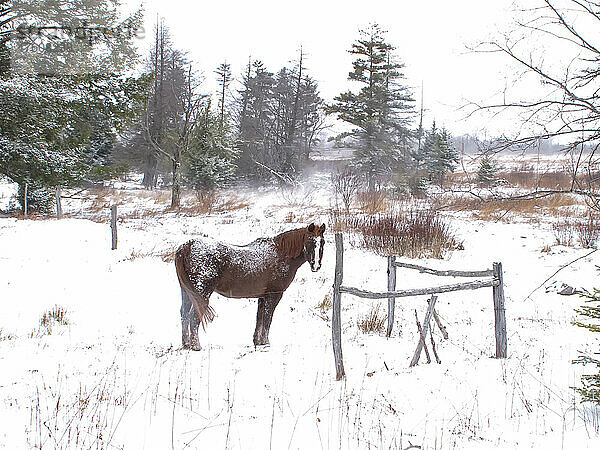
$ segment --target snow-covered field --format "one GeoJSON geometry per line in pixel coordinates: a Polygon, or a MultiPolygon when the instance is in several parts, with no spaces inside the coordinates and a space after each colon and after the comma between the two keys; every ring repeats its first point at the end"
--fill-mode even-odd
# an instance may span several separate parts
{"type": "MultiPolygon", "coordinates": [[[[119,225],[119,249],[111,252],[107,207],[88,212],[89,201],[66,203],[65,210],[73,216],[60,221],[0,218],[0,448],[84,448],[389,449],[421,448],[426,449],[596,449],[600,447],[600,411],[580,403],[571,386],[578,386],[583,367],[571,364],[581,351],[598,351],[598,340],[586,331],[571,325],[581,298],[555,294],[562,282],[589,289],[599,286],[595,264],[600,264],[600,251],[567,266],[541,288],[535,289],[561,266],[592,251],[555,245],[552,230],[546,221],[483,222],[472,219],[468,213],[447,213],[447,219],[465,247],[442,260],[417,261],[434,268],[483,269],[500,260],[504,267],[509,358],[495,360],[492,289],[440,294],[436,307],[450,336],[444,341],[436,328],[434,333],[441,362],[407,368],[418,341],[413,311],[422,319],[427,305],[425,297],[398,299],[393,337],[361,333],[356,322],[374,302],[343,295],[342,326],[346,379],[336,383],[331,341],[331,311],[316,308],[331,291],[335,260],[333,235],[328,233],[322,269],[316,274],[303,265],[276,311],[268,349],[255,350],[252,344],[257,301],[227,299],[214,294],[211,301],[218,316],[201,336],[203,350],[195,352],[180,350],[179,288],[173,264],[159,257],[191,237],[205,235],[238,244],[313,222],[327,223],[327,177],[323,176],[302,192],[235,192],[249,205],[206,215],[132,214],[132,209],[142,209],[145,201],[120,207],[126,217],[119,225]],[[57,305],[67,311],[67,325],[40,326],[40,316],[57,305]],[[548,244],[551,252],[540,252],[548,244]]],[[[352,247],[346,239],[344,284],[380,292],[386,288],[386,259],[352,247]]],[[[398,288],[425,287],[450,281],[398,269],[398,288]]]]}

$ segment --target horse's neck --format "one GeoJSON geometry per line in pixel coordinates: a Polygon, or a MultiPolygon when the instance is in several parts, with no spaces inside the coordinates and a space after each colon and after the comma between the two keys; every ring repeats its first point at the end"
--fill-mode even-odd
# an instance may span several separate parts
{"type": "Polygon", "coordinates": [[[301,256],[287,260],[290,267],[290,269],[295,275],[295,273],[299,268],[299,267],[307,261],[303,254],[301,256]]]}

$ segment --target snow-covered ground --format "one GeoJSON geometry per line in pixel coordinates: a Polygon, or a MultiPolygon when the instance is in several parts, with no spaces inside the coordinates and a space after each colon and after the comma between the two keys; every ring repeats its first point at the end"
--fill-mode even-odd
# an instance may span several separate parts
{"type": "MultiPolygon", "coordinates": [[[[336,383],[331,341],[331,311],[316,308],[331,291],[335,261],[333,235],[328,233],[322,269],[316,274],[303,265],[277,308],[267,349],[255,350],[252,344],[257,301],[227,299],[214,294],[211,301],[218,316],[201,335],[201,352],[180,350],[179,288],[173,264],[159,257],[191,237],[205,235],[238,244],[313,222],[327,223],[327,177],[323,175],[302,192],[235,192],[248,205],[205,215],[132,214],[152,201],[147,199],[121,208],[126,218],[119,223],[119,249],[111,252],[107,207],[90,200],[65,205],[67,220],[0,220],[0,448],[124,448],[351,449],[358,448],[489,449],[597,449],[600,445],[600,412],[580,403],[572,387],[578,386],[583,367],[571,364],[581,351],[597,351],[599,342],[591,333],[571,325],[581,298],[555,294],[562,282],[589,289],[599,286],[595,264],[600,264],[600,253],[594,253],[566,267],[540,289],[535,289],[561,266],[587,254],[590,250],[555,246],[551,227],[543,221],[485,222],[472,219],[468,213],[448,213],[447,219],[465,247],[442,260],[417,261],[434,268],[483,269],[500,260],[504,268],[509,358],[495,359],[492,289],[440,294],[436,308],[450,333],[447,341],[434,331],[441,362],[407,368],[417,343],[414,310],[422,320],[427,305],[425,297],[398,299],[393,337],[361,333],[356,320],[368,312],[374,301],[343,295],[342,326],[346,379],[336,383]],[[40,317],[57,304],[67,312],[67,325],[40,326],[40,317]],[[551,252],[540,252],[548,244],[551,252]]],[[[375,291],[386,290],[386,259],[352,247],[346,239],[343,284],[375,291]]],[[[399,269],[397,288],[425,287],[450,281],[399,269]]]]}

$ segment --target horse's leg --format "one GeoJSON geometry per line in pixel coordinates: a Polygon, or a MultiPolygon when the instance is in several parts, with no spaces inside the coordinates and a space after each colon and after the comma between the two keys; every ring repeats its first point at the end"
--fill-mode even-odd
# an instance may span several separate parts
{"type": "Polygon", "coordinates": [[[182,331],[182,345],[184,349],[190,347],[190,315],[195,312],[194,308],[186,291],[182,287],[181,291],[182,297],[182,302],[180,310],[181,317],[182,331]]]}
{"type": "Polygon", "coordinates": [[[269,294],[264,297],[259,299],[257,315],[257,321],[254,336],[254,342],[255,346],[260,345],[269,345],[269,331],[275,309],[282,297],[281,293],[276,294],[269,294]]]}
{"type": "Polygon", "coordinates": [[[258,298],[258,307],[257,312],[256,325],[254,334],[253,338],[253,342],[255,346],[264,344],[265,337],[264,336],[264,327],[263,325],[265,309],[265,298],[258,298]]]}
{"type": "MultiPolygon", "coordinates": [[[[195,307],[192,305],[190,312],[190,343],[189,347],[193,350],[201,350],[201,346],[199,342],[198,333],[199,327],[202,322],[200,317],[199,317],[195,307]]],[[[208,309],[209,299],[212,293],[212,289],[205,288],[201,290],[196,298],[200,305],[205,305],[208,309]]],[[[211,312],[208,319],[205,320],[211,321],[214,314],[211,312]]]]}

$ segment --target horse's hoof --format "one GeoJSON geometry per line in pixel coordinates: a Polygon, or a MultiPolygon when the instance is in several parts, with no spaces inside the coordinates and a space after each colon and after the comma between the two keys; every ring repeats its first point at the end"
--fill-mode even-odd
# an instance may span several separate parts
{"type": "Polygon", "coordinates": [[[266,342],[268,343],[256,344],[254,346],[256,351],[257,350],[262,350],[267,348],[270,347],[270,343],[266,342]]]}
{"type": "Polygon", "coordinates": [[[200,351],[202,348],[200,344],[191,344],[188,348],[194,351],[200,351]]]}

